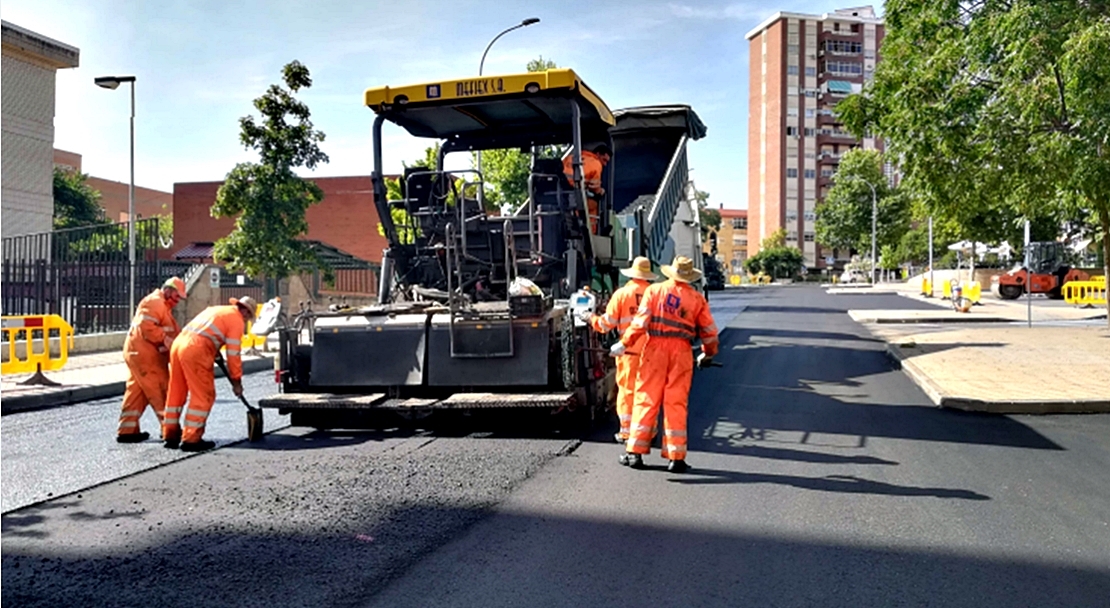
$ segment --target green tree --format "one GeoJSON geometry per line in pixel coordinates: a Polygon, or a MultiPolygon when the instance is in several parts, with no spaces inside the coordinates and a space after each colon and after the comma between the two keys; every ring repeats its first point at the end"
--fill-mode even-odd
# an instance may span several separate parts
{"type": "Polygon", "coordinates": [[[909,199],[905,194],[891,187],[883,171],[884,159],[877,150],[854,149],[844,154],[834,178],[835,182],[824,202],[817,207],[816,234],[817,241],[828,247],[861,251],[870,251],[873,203],[871,185],[875,188],[878,211],[876,226],[878,246],[896,245],[909,227],[909,199]]]}
{"type": "Polygon", "coordinates": [[[228,270],[253,276],[280,279],[306,268],[327,269],[325,264],[301,237],[309,231],[305,215],[308,208],[323,199],[323,192],[317,185],[296,175],[293,170],[299,166],[312,170],[319,164],[328,162],[328,156],[318,148],[326,135],[313,127],[308,106],[295,98],[294,94],[312,85],[309,70],[296,60],[283,67],[282,74],[286,88],[274,84],[252,104],[262,116],[260,124],[250,115],[240,118],[240,141],[246,147],[259,153],[259,163],[240,163],[233,168],[220,188],[211,210],[213,217],[236,217],[233,233],[215,242],[215,259],[228,260],[228,270]]]}
{"type": "Polygon", "coordinates": [[[774,278],[794,278],[799,274],[804,265],[804,256],[798,248],[785,246],[787,232],[783,229],[779,229],[761,241],[761,248],[759,252],[745,261],[745,269],[752,274],[764,273],[774,278]]]}
{"type": "Polygon", "coordinates": [[[722,217],[718,210],[709,208],[708,200],[711,193],[695,189],[695,199],[697,204],[701,229],[701,236],[703,241],[708,239],[710,232],[717,232],[721,229],[722,217]]]}
{"type": "Polygon", "coordinates": [[[101,193],[87,184],[88,175],[55,167],[53,173],[53,197],[54,201],[53,226],[56,230],[106,224],[109,222],[100,203],[101,193]]]}
{"type": "MultiPolygon", "coordinates": [[[[516,208],[528,198],[528,178],[531,172],[531,155],[527,150],[511,149],[494,149],[482,151],[482,171],[485,184],[484,198],[485,208],[491,212],[506,204],[516,208]]],[[[536,72],[556,68],[555,62],[541,56],[528,62],[526,67],[528,72],[536,72]]],[[[539,158],[558,158],[558,150],[550,146],[542,146],[536,151],[539,158]]],[[[477,168],[477,153],[472,155],[472,165],[477,168]]]]}
{"type": "MultiPolygon", "coordinates": [[[[1102,235],[1110,234],[1110,95],[1105,94],[1110,77],[1110,3],[1081,0],[985,2],[890,0],[887,4],[883,59],[877,66],[874,79],[861,95],[851,96],[838,106],[838,113],[853,132],[869,131],[884,138],[906,176],[905,185],[924,201],[935,216],[956,220],[962,228],[1000,223],[1009,231],[1024,218],[1044,218],[1057,226],[1077,208],[1097,217],[1102,235]]],[[[1102,238],[1104,253],[1110,254],[1110,240],[1102,238]]]]}
{"type": "MultiPolygon", "coordinates": [[[[403,206],[391,206],[390,215],[398,233],[398,239],[401,244],[413,244],[420,231],[403,206]]],[[[433,170],[436,166],[441,144],[436,145],[426,148],[424,157],[415,161],[410,164],[402,162],[403,168],[420,168],[433,170]]],[[[402,201],[402,196],[400,179],[385,178],[388,201],[402,201]]],[[[380,221],[377,225],[378,235],[385,236],[385,230],[383,225],[380,221]]],[[[453,205],[456,199],[452,191],[448,196],[448,205],[453,205]]]]}

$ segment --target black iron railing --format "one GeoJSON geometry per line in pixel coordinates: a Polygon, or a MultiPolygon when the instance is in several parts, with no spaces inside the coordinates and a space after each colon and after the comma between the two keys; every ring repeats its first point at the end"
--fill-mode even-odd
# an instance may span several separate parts
{"type": "MultiPolygon", "coordinates": [[[[127,222],[3,238],[2,286],[0,297],[3,315],[59,314],[80,334],[122,330],[129,327],[132,313],[129,297],[130,272],[127,222]]],[[[136,299],[140,299],[174,273],[163,276],[162,262],[158,260],[158,217],[136,221],[136,299]]]]}

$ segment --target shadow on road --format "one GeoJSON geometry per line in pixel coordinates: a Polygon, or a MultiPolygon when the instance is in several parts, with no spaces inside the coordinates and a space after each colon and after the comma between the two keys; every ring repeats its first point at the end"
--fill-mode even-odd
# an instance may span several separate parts
{"type": "MultiPolygon", "coordinates": [[[[404,506],[399,499],[384,520],[371,510],[350,514],[341,531],[292,533],[219,530],[215,525],[191,531],[168,530],[123,549],[85,550],[81,556],[64,549],[67,541],[22,540],[20,548],[3,551],[3,604],[12,606],[147,605],[154,596],[159,606],[233,605],[275,608],[310,605],[467,606],[626,606],[648,596],[657,605],[739,606],[975,606],[979,608],[1010,608],[1014,606],[1096,606],[1110,596],[1110,571],[1070,561],[1064,563],[960,552],[738,531],[720,531],[550,515],[500,514],[439,554],[433,553],[489,514],[484,510],[404,506]],[[196,593],[182,593],[181,578],[171,572],[204,572],[204,586],[196,593]],[[631,547],[665,547],[629,553],[631,547]]],[[[941,496],[946,490],[909,488],[897,492],[941,496]]],[[[92,533],[113,534],[113,524],[101,521],[92,533]]]]}
{"type": "Polygon", "coordinates": [[[689,474],[667,480],[674,483],[690,485],[741,484],[758,484],[765,483],[789,486],[803,489],[828,492],[898,496],[950,498],[981,501],[990,500],[990,497],[970,490],[926,487],[904,486],[860,478],[852,475],[832,475],[821,477],[812,477],[757,473],[747,473],[734,471],[693,468],[689,474]]]}

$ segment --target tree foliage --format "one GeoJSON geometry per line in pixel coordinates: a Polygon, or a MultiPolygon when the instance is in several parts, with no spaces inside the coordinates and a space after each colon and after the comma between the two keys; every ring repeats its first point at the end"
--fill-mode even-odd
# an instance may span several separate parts
{"type": "MultiPolygon", "coordinates": [[[[968,237],[988,241],[977,229],[1013,231],[1024,218],[1043,219],[1050,225],[1061,226],[1064,216],[1083,210],[1097,217],[1102,235],[1110,234],[1110,96],[1105,92],[1110,73],[1110,3],[1075,0],[1037,1],[888,0],[886,7],[886,34],[873,82],[861,93],[838,104],[838,114],[855,133],[869,131],[884,138],[905,174],[905,185],[938,217],[954,221],[968,237]]],[[[1110,240],[1103,238],[1103,249],[1110,260],[1110,240]]]]}
{"type": "Polygon", "coordinates": [[[752,274],[762,273],[775,278],[793,278],[799,274],[804,266],[804,256],[798,248],[785,246],[787,232],[783,229],[779,229],[761,241],[761,248],[759,252],[745,261],[745,269],[752,274]]]}
{"type": "Polygon", "coordinates": [[[53,197],[54,201],[53,218],[53,228],[57,230],[99,225],[110,223],[100,202],[101,193],[87,184],[88,175],[55,167],[53,173],[53,197]]]}
{"type": "MultiPolygon", "coordinates": [[[[531,156],[526,150],[512,149],[493,149],[483,151],[481,166],[485,184],[484,199],[486,209],[492,211],[507,205],[515,208],[528,199],[528,178],[531,172],[531,156]]],[[[556,68],[555,62],[541,56],[529,61],[526,67],[528,72],[536,72],[556,68]]],[[[542,146],[536,151],[539,158],[559,158],[558,150],[549,146],[542,146]]],[[[477,167],[477,152],[472,157],[472,164],[477,167]]]]}
{"type": "Polygon", "coordinates": [[[697,204],[702,241],[708,240],[710,232],[717,232],[721,229],[722,217],[718,210],[710,208],[708,201],[711,193],[694,189],[694,196],[697,204]]]}
{"type": "Polygon", "coordinates": [[[239,163],[233,168],[220,188],[211,211],[214,217],[236,217],[235,227],[231,234],[215,243],[214,257],[227,261],[229,270],[256,277],[283,278],[307,268],[328,268],[301,238],[309,230],[305,215],[308,208],[323,199],[323,192],[317,185],[296,175],[294,169],[300,167],[312,169],[329,159],[319,146],[326,136],[313,127],[308,106],[293,96],[312,85],[309,70],[297,60],[285,65],[282,71],[285,88],[275,84],[252,103],[261,116],[261,123],[249,115],[240,119],[240,141],[246,148],[258,151],[259,163],[239,163]]]}
{"type": "Polygon", "coordinates": [[[909,226],[909,199],[906,194],[890,186],[883,170],[884,159],[877,150],[854,149],[844,154],[834,178],[835,182],[824,202],[817,208],[816,239],[823,245],[847,250],[870,251],[873,203],[871,186],[875,187],[875,196],[878,209],[876,227],[878,247],[897,245],[909,226]]]}

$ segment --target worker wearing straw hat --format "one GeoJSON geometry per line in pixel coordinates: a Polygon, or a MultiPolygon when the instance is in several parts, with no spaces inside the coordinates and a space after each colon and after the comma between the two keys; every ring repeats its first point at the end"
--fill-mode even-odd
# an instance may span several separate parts
{"type": "MultiPolygon", "coordinates": [[[[616,330],[620,336],[627,330],[639,307],[644,292],[657,277],[651,270],[652,265],[649,259],[641,256],[634,259],[630,267],[619,271],[631,280],[626,285],[614,292],[608,303],[605,314],[599,316],[583,310],[582,320],[587,322],[596,332],[605,333],[616,330]]],[[[615,437],[618,442],[624,443],[629,438],[629,428],[631,421],[636,379],[639,367],[640,348],[645,340],[641,339],[638,343],[634,344],[627,353],[616,358],[616,382],[618,390],[616,408],[621,428],[615,437]]]]}
{"type": "Polygon", "coordinates": [[[229,378],[236,396],[242,395],[241,341],[247,322],[254,318],[256,303],[249,297],[231,298],[228,305],[208,307],[183,328],[181,335],[175,340],[171,348],[170,365],[170,382],[163,422],[163,437],[167,448],[180,448],[184,451],[196,452],[214,448],[216,443],[203,440],[206,421],[216,398],[213,364],[221,348],[226,348],[226,357],[229,378]],[[184,407],[188,396],[188,408],[184,407]]]}
{"type": "Polygon", "coordinates": [[[630,434],[621,463],[634,468],[643,468],[642,456],[649,453],[654,423],[661,407],[664,415],[663,457],[670,460],[668,470],[679,473],[687,471],[687,408],[694,364],[692,344],[700,339],[703,350],[697,361],[699,367],[709,367],[718,348],[717,332],[706,298],[690,284],[701,278],[701,271],[695,268],[692,260],[684,256],[677,256],[672,265],[663,265],[660,270],[669,280],[651,286],[645,291],[640,307],[629,328],[611,350],[614,355],[620,356],[634,345],[641,345],[640,367],[637,378],[630,434]]]}

